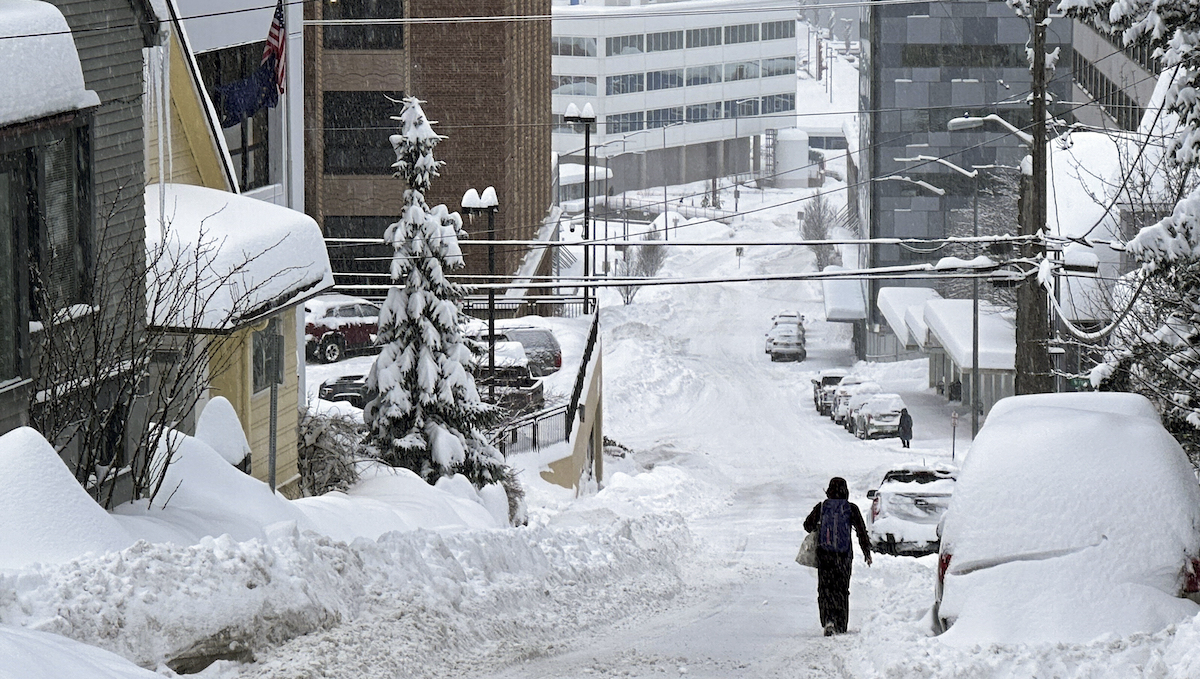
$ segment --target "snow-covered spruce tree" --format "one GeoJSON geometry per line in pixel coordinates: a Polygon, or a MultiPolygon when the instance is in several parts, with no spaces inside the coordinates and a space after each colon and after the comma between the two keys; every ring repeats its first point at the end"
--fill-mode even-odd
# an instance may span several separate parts
{"type": "Polygon", "coordinates": [[[400,133],[390,137],[397,156],[396,174],[407,183],[401,215],[385,232],[385,241],[395,248],[390,270],[393,283],[379,317],[379,341],[383,347],[368,376],[367,390],[374,395],[364,412],[369,431],[368,441],[382,460],[393,466],[408,468],[432,483],[443,475],[462,473],[477,487],[504,480],[508,476],[501,454],[487,442],[482,430],[497,418],[497,408],[481,401],[469,369],[475,358],[460,332],[461,304],[465,290],[447,279],[446,271],[464,266],[458,239],[463,234],[461,218],[441,204],[430,209],[424,197],[442,164],[434,159],[433,150],[443,137],[434,132],[417,98],[405,97],[400,117],[400,133]]]}

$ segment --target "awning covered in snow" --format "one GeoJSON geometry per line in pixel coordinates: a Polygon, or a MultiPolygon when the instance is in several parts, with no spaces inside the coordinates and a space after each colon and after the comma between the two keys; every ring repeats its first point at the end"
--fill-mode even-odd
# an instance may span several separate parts
{"type": "Polygon", "coordinates": [[[324,240],[317,224],[304,213],[241,195],[204,187],[167,183],[161,193],[158,184],[147,185],[145,192],[148,314],[151,327],[218,331],[231,329],[333,287],[332,273],[324,240]]]}
{"type": "Polygon", "coordinates": [[[71,30],[61,12],[52,4],[35,0],[0,0],[0,118],[0,127],[41,118],[56,114],[99,106],[100,100],[95,92],[86,89],[79,60],[71,30]]]}
{"type": "MultiPolygon", "coordinates": [[[[852,322],[867,319],[867,307],[863,282],[859,280],[839,279],[826,279],[822,282],[826,321],[834,322],[852,322]]],[[[843,270],[841,266],[830,265],[823,270],[827,272],[843,270]]]]}
{"type": "MultiPolygon", "coordinates": [[[[937,299],[924,303],[924,318],[930,331],[954,362],[961,368],[972,366],[973,308],[971,299],[937,299]]],[[[979,307],[979,368],[986,370],[1015,370],[1015,330],[1010,311],[981,301],[979,307]]]]}
{"type": "Polygon", "coordinates": [[[906,315],[910,307],[922,307],[924,303],[932,299],[941,299],[941,295],[931,288],[921,287],[885,287],[878,289],[877,306],[891,330],[905,347],[916,348],[924,344],[924,324],[915,329],[910,328],[906,320],[906,315]]]}

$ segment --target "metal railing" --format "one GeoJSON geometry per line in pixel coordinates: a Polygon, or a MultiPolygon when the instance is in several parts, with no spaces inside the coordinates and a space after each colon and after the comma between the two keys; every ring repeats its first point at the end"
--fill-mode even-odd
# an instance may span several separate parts
{"type": "Polygon", "coordinates": [[[566,435],[568,439],[573,428],[587,373],[587,369],[598,338],[599,311],[595,314],[577,376],[571,400],[568,406],[567,415],[566,435]]]}
{"type": "Polygon", "coordinates": [[[514,454],[540,450],[544,446],[567,441],[567,405],[563,404],[527,415],[506,424],[499,430],[492,434],[491,443],[506,457],[510,454],[514,454]]]}

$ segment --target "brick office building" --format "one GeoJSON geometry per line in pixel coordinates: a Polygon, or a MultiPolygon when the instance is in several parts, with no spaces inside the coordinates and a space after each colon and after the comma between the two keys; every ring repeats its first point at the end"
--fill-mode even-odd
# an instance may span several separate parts
{"type": "MultiPolygon", "coordinates": [[[[447,136],[434,153],[445,165],[426,200],[432,205],[443,203],[455,211],[466,189],[495,186],[501,205],[495,222],[497,239],[531,239],[551,204],[550,97],[550,21],[460,21],[399,25],[309,25],[305,30],[305,108],[306,112],[305,201],[307,211],[320,223],[327,237],[379,237],[397,217],[405,184],[392,176],[393,152],[387,138],[398,126],[391,118],[401,107],[388,100],[413,95],[427,102],[423,107],[439,133],[447,136]]],[[[342,0],[305,4],[305,19],[429,18],[550,15],[550,0],[430,0],[404,3],[399,0],[342,0]]],[[[331,244],[330,256],[335,272],[386,272],[387,262],[363,258],[390,256],[385,247],[348,247],[331,244]]],[[[526,249],[498,247],[496,270],[501,274],[514,273],[526,249]]],[[[464,244],[468,274],[487,273],[486,248],[464,244]]],[[[486,221],[466,226],[474,238],[486,238],[486,221]]],[[[338,277],[338,283],[386,283],[386,279],[338,277]]]]}

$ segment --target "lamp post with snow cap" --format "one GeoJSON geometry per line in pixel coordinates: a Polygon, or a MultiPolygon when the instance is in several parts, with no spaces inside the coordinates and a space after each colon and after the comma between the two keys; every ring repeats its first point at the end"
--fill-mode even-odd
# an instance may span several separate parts
{"type": "MultiPolygon", "coordinates": [[[[972,356],[970,397],[971,401],[971,429],[972,441],[978,432],[980,388],[979,381],[979,295],[978,278],[972,277],[972,356]]],[[[973,180],[973,207],[972,236],[978,238],[978,227],[979,167],[974,167],[969,171],[943,158],[924,155],[918,155],[910,158],[895,158],[895,162],[935,162],[951,169],[973,180]]]]}
{"type": "MultiPolygon", "coordinates": [[[[581,123],[584,127],[584,187],[583,230],[582,235],[585,243],[590,239],[589,225],[590,211],[590,138],[592,126],[596,123],[596,117],[591,103],[586,103],[581,111],[574,103],[569,103],[563,117],[564,122],[573,123],[581,123]]],[[[589,281],[590,267],[589,245],[585,245],[583,249],[583,278],[585,283],[589,281]]],[[[583,311],[585,315],[590,313],[590,286],[585,285],[583,289],[583,311]]]]}
{"type": "Polygon", "coordinates": [[[494,187],[489,186],[480,194],[473,188],[467,190],[461,201],[462,210],[473,220],[475,215],[486,212],[488,219],[488,271],[489,275],[488,302],[488,315],[489,375],[488,379],[489,401],[495,404],[495,299],[494,276],[495,272],[494,245],[495,236],[494,227],[494,219],[498,209],[498,199],[494,187]]]}

